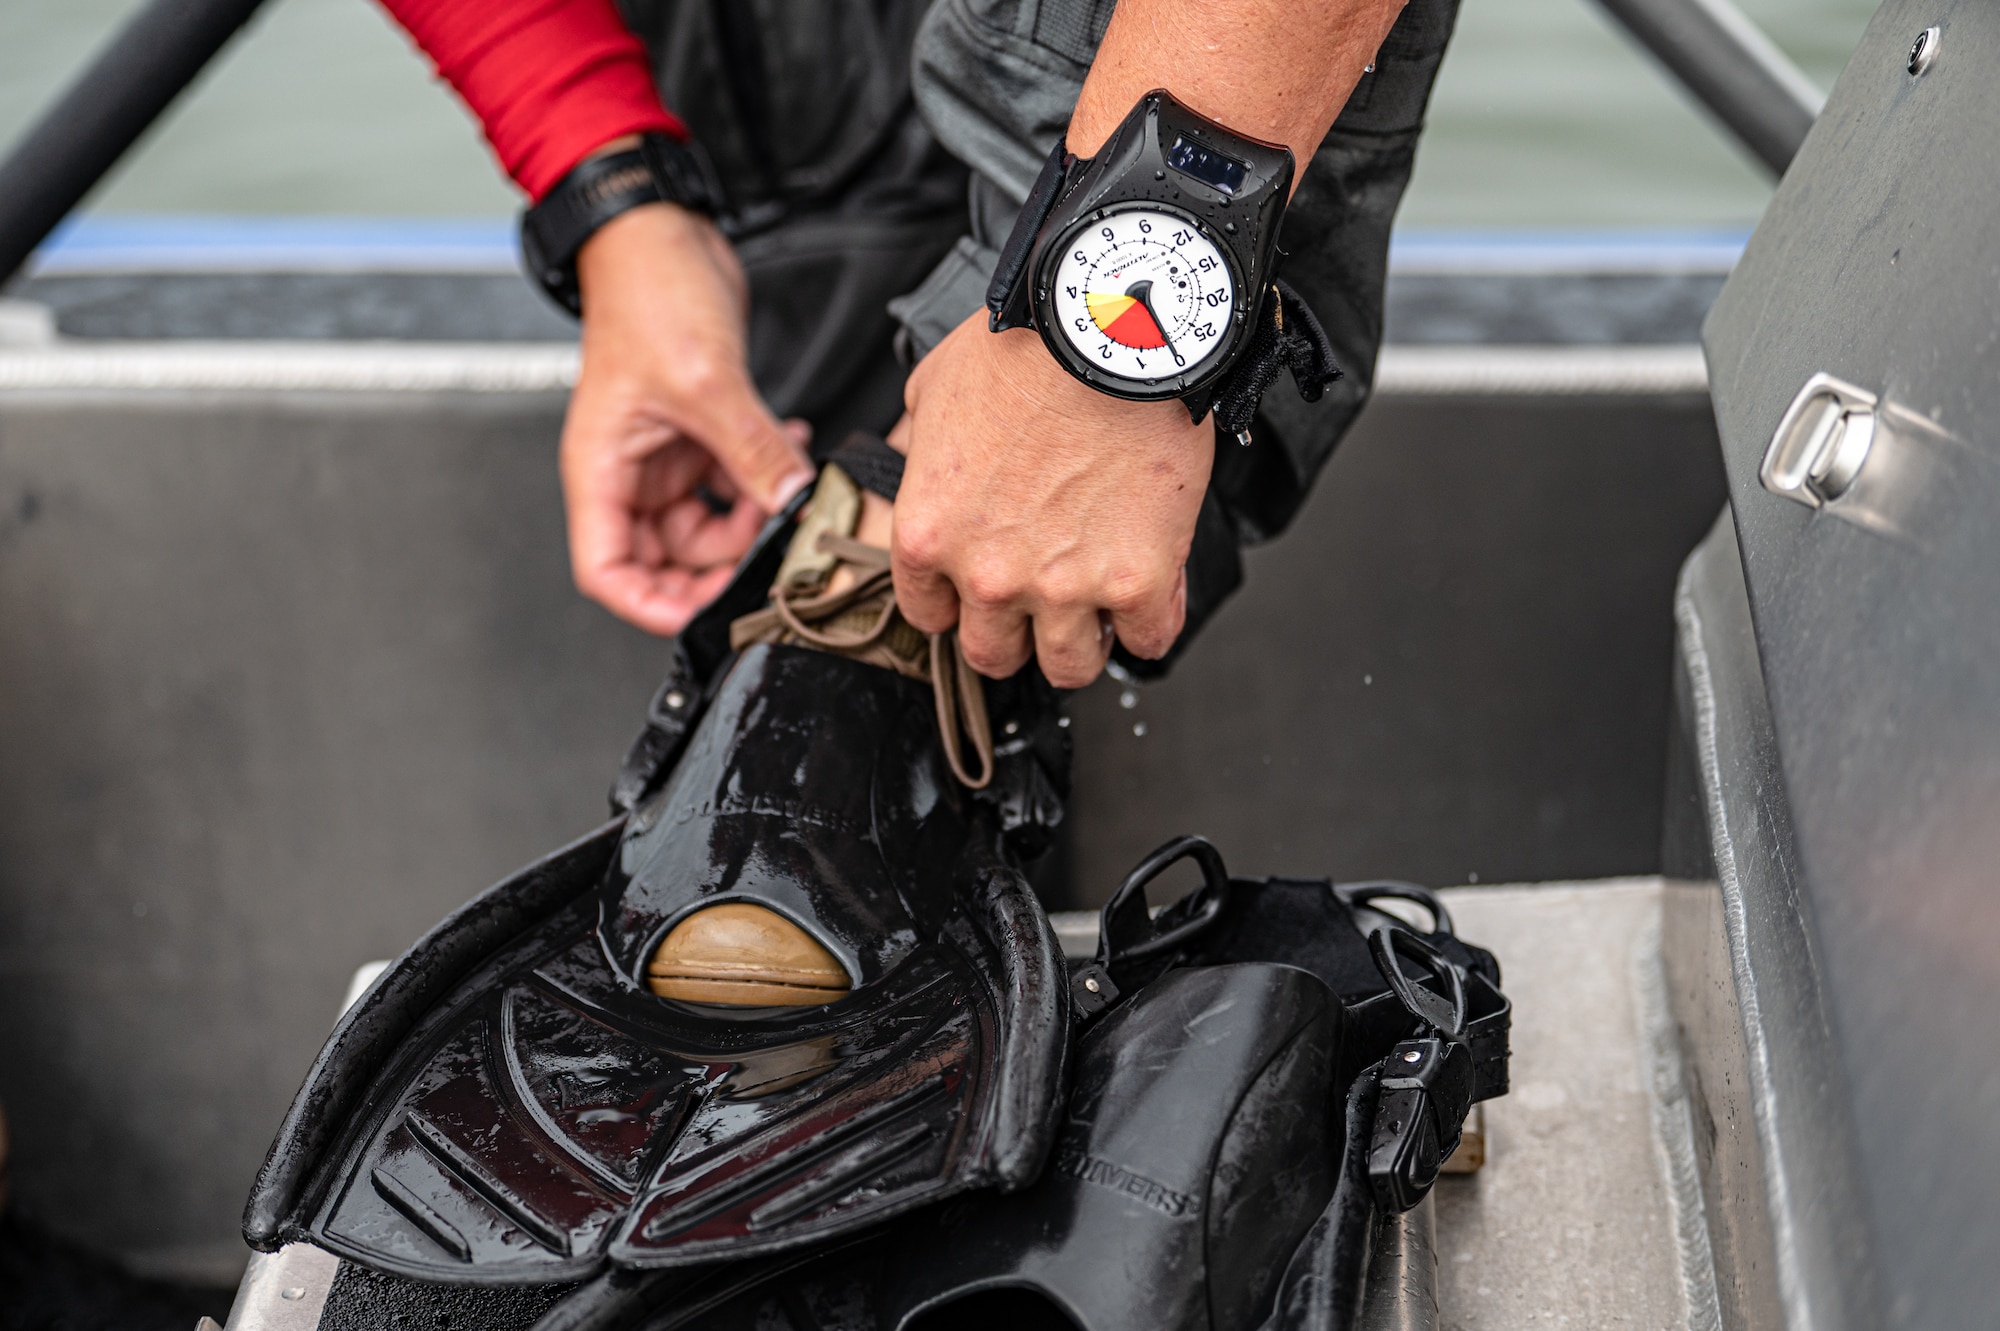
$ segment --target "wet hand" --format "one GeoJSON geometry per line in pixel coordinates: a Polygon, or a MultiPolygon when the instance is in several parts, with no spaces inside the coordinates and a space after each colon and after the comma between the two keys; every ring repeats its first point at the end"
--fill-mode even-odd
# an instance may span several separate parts
{"type": "Polygon", "coordinates": [[[652,204],[623,213],[594,234],[577,256],[584,311],[581,370],[565,422],[560,455],[573,573],[580,591],[632,623],[657,634],[675,634],[721,590],[765,519],[813,476],[803,450],[810,434],[803,422],[779,422],[760,398],[749,376],[746,350],[747,286],[730,245],[707,219],[671,204],[652,204]]]}
{"type": "Polygon", "coordinates": [[[984,310],[962,324],[920,363],[905,387],[906,414],[889,439],[909,456],[895,508],[892,552],[899,607],[913,626],[934,633],[957,625],[962,651],[976,670],[995,678],[1011,675],[1033,655],[1057,687],[1081,687],[1100,674],[1115,638],[1140,658],[1163,657],[1178,635],[1185,616],[1185,565],[1213,459],[1213,432],[1209,423],[1193,424],[1180,402],[1132,403],[1098,393],[1061,370],[1033,330],[989,333],[984,310]]]}

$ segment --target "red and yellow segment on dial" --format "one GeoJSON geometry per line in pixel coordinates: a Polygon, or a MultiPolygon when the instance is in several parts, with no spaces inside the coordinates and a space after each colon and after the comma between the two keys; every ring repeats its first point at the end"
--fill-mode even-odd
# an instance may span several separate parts
{"type": "Polygon", "coordinates": [[[1088,312],[1096,327],[1112,340],[1123,346],[1139,350],[1147,350],[1166,347],[1167,339],[1144,302],[1135,296],[1088,292],[1085,297],[1088,312]]]}

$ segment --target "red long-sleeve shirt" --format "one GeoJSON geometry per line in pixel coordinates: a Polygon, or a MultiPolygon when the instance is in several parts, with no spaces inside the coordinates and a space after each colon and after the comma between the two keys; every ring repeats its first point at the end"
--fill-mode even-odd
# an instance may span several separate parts
{"type": "Polygon", "coordinates": [[[380,0],[477,116],[504,169],[536,201],[582,159],[610,140],[633,133],[660,131],[685,139],[685,126],[661,105],[641,42],[623,23],[611,0],[380,0]]]}

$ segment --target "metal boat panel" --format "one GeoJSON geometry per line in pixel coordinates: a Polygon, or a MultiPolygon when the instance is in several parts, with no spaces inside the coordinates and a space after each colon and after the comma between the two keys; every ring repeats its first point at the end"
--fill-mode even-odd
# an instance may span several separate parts
{"type": "Polygon", "coordinates": [[[1680,1033],[1705,1218],[1723,1326],[1863,1328],[1880,1322],[1856,1175],[1845,1088],[1822,994],[1820,953],[1798,872],[1790,817],[1735,533],[1726,512],[1686,564],[1676,593],[1675,732],[1669,763],[1660,948],[1668,1001],[1680,1033]]]}
{"type": "Polygon", "coordinates": [[[1890,0],[1875,18],[1711,315],[1704,334],[1756,635],[1794,833],[1800,881],[1818,931],[1825,990],[1854,1130],[1861,1200],[1890,1325],[1948,1327],[1985,1321],[2000,1206],[2000,1135],[1993,1131],[2000,1061],[2000,892],[1993,881],[2000,836],[2000,430],[2000,183],[1992,137],[2000,118],[2000,10],[1968,0],[1890,0]],[[1843,394],[1838,411],[1799,394],[1815,375],[1834,376],[1843,394]]]}

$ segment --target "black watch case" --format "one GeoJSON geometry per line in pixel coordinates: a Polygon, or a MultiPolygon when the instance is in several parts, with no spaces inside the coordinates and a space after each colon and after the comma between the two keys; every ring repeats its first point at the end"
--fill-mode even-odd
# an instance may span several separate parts
{"type": "Polygon", "coordinates": [[[1060,365],[1097,390],[1129,400],[1198,399],[1204,413],[1211,390],[1240,358],[1251,339],[1263,294],[1275,275],[1277,233],[1296,167],[1288,148],[1237,136],[1158,89],[1141,99],[1093,159],[1051,160],[1001,260],[1005,291],[995,282],[993,329],[1034,326],[1060,365]],[[1035,238],[1024,265],[1018,256],[1032,224],[1035,238]]]}

